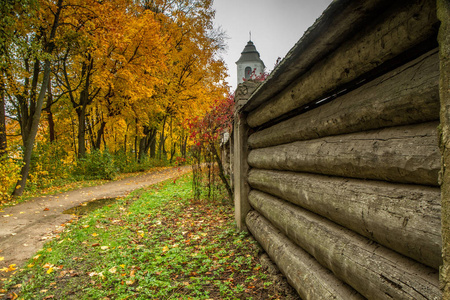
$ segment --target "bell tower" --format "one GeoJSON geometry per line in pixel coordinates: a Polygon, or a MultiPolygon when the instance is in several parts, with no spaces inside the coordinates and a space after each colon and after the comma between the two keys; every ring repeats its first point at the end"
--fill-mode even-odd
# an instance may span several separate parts
{"type": "Polygon", "coordinates": [[[249,79],[254,70],[256,76],[257,76],[263,73],[265,69],[265,66],[263,62],[260,58],[260,55],[251,39],[250,35],[250,39],[244,49],[241,53],[240,59],[236,62],[237,68],[237,79],[238,84],[244,82],[244,79],[249,79]]]}

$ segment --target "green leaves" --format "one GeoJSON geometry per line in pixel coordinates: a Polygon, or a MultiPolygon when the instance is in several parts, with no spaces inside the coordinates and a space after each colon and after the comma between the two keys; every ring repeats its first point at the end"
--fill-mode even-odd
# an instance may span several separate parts
{"type": "Polygon", "coordinates": [[[232,207],[210,202],[192,202],[191,177],[185,176],[174,182],[172,180],[148,189],[138,197],[131,196],[120,200],[111,207],[100,209],[68,226],[66,232],[48,244],[29,262],[29,266],[11,281],[8,293],[15,293],[25,299],[44,299],[50,295],[58,299],[70,296],[75,299],[85,298],[96,299],[108,298],[123,299],[129,297],[135,299],[182,299],[186,298],[205,299],[243,298],[247,299],[258,298],[256,292],[264,291],[266,299],[277,299],[277,292],[272,293],[264,287],[263,273],[257,259],[258,248],[252,238],[246,234],[236,232],[234,228],[232,207]],[[20,288],[12,288],[20,283],[20,288]]]}

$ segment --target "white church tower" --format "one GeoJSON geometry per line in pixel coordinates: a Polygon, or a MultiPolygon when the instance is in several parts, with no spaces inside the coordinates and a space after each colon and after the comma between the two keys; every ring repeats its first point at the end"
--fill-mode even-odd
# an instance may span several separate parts
{"type": "Polygon", "coordinates": [[[242,83],[245,79],[249,79],[253,71],[255,71],[255,75],[258,76],[264,72],[265,66],[263,62],[260,58],[260,55],[251,39],[250,39],[244,49],[241,53],[241,57],[239,59],[236,63],[237,67],[237,72],[238,84],[242,83]]]}

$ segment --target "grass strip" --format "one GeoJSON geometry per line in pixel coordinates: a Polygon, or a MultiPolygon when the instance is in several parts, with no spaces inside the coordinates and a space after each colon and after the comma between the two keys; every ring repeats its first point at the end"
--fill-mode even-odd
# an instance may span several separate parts
{"type": "Polygon", "coordinates": [[[15,274],[2,290],[6,297],[24,299],[277,299],[284,298],[283,291],[274,287],[267,274],[261,270],[257,257],[260,249],[248,234],[236,232],[233,220],[233,211],[231,205],[207,201],[193,202],[191,175],[175,180],[171,180],[132,194],[116,203],[97,210],[87,216],[66,224],[66,230],[56,238],[45,245],[27,264],[24,268],[15,274]]]}

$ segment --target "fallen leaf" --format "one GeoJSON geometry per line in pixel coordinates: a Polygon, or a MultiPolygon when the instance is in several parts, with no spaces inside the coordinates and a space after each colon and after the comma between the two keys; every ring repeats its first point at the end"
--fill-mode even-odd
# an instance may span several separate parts
{"type": "Polygon", "coordinates": [[[3,261],[4,259],[4,257],[0,257],[0,261],[3,261]]]}
{"type": "Polygon", "coordinates": [[[10,272],[16,270],[17,268],[16,269],[16,264],[12,264],[7,268],[5,267],[0,270],[1,271],[6,272],[10,272]]]}
{"type": "Polygon", "coordinates": [[[9,299],[14,300],[18,298],[18,295],[17,294],[13,292],[14,293],[12,293],[7,296],[8,298],[6,299],[9,299]]]}
{"type": "Polygon", "coordinates": [[[109,246],[101,246],[101,250],[105,250],[109,249],[109,246]]]}
{"type": "Polygon", "coordinates": [[[48,274],[52,273],[54,269],[51,267],[47,270],[46,274],[47,273],[48,274]]]}
{"type": "Polygon", "coordinates": [[[116,267],[113,267],[108,270],[109,272],[114,274],[115,272],[116,274],[116,267]]]}
{"type": "Polygon", "coordinates": [[[49,208],[44,208],[43,212],[44,211],[49,211],[49,208]]]}
{"type": "Polygon", "coordinates": [[[126,285],[128,285],[129,286],[134,284],[135,282],[135,280],[128,280],[127,282],[126,280],[126,285]]]}
{"type": "Polygon", "coordinates": [[[43,265],[42,268],[47,268],[47,269],[52,267],[53,265],[49,263],[47,263],[43,265]]]}
{"type": "Polygon", "coordinates": [[[91,235],[95,237],[99,235],[98,234],[94,232],[94,233],[91,235]]]}

